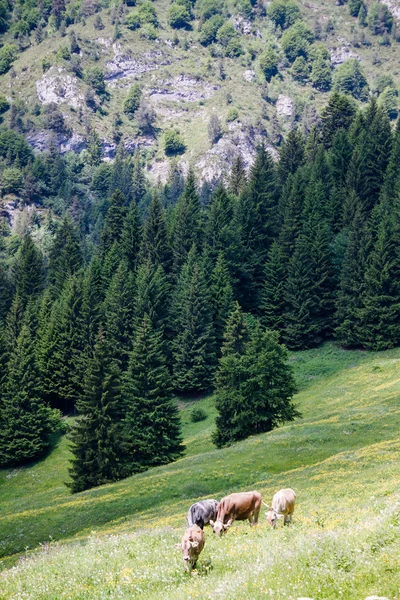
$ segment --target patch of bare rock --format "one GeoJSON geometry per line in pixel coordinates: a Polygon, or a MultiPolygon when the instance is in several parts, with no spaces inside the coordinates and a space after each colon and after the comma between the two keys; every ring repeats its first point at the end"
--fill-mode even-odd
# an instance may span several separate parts
{"type": "Polygon", "coordinates": [[[75,108],[83,105],[84,101],[84,97],[79,88],[78,80],[75,76],[68,74],[61,67],[53,67],[44,74],[42,78],[36,81],[37,94],[42,104],[48,104],[53,103],[58,104],[65,103],[75,108]]]}
{"type": "Polygon", "coordinates": [[[182,74],[171,79],[161,82],[158,87],[152,88],[148,91],[148,95],[155,101],[165,100],[183,102],[194,102],[211,98],[220,86],[210,84],[198,79],[182,74]]]}

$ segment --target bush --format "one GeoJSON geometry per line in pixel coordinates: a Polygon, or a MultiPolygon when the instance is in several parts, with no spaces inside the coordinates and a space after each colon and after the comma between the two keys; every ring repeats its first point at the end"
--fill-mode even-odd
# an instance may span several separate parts
{"type": "Polygon", "coordinates": [[[190,414],[190,421],[194,423],[203,421],[207,419],[208,415],[205,411],[205,410],[199,407],[195,407],[197,408],[193,408],[190,414]]]}
{"type": "Polygon", "coordinates": [[[388,87],[383,90],[380,96],[378,102],[379,106],[382,106],[386,112],[389,118],[392,120],[396,119],[398,115],[398,94],[397,90],[392,87],[388,87]]]}
{"type": "Polygon", "coordinates": [[[140,34],[140,38],[142,39],[153,40],[157,39],[157,31],[156,27],[150,24],[146,24],[141,27],[140,34]]]}
{"type": "Polygon", "coordinates": [[[234,26],[231,22],[227,21],[220,27],[218,31],[216,36],[218,41],[222,46],[227,47],[230,41],[236,37],[237,37],[237,33],[234,26]]]}
{"type": "Polygon", "coordinates": [[[245,18],[249,20],[253,17],[253,11],[252,6],[249,0],[239,0],[236,4],[236,8],[239,14],[245,18]]]}
{"type": "Polygon", "coordinates": [[[196,7],[199,19],[203,22],[215,15],[222,13],[223,9],[223,0],[197,0],[196,7]]]}
{"type": "Polygon", "coordinates": [[[358,16],[362,3],[362,0],[349,0],[348,7],[349,5],[349,12],[351,16],[356,17],[358,16]]]}
{"type": "Polygon", "coordinates": [[[375,2],[370,8],[368,12],[367,19],[367,23],[371,31],[375,35],[382,35],[390,32],[393,26],[394,19],[390,11],[386,5],[379,2],[375,2]]]}
{"type": "Polygon", "coordinates": [[[293,62],[299,56],[303,56],[307,59],[310,45],[313,41],[314,37],[312,31],[302,22],[298,22],[293,25],[283,34],[281,42],[284,53],[290,62],[293,62]]]}
{"type": "Polygon", "coordinates": [[[367,100],[369,88],[367,80],[363,71],[357,59],[352,59],[347,61],[346,61],[337,67],[334,73],[333,80],[334,90],[351,94],[354,98],[359,99],[364,101],[367,100]]]}
{"type": "Polygon", "coordinates": [[[183,138],[179,135],[178,131],[170,129],[166,131],[164,135],[164,147],[166,156],[171,156],[181,154],[185,151],[186,147],[183,138]]]}
{"type": "Polygon", "coordinates": [[[1,179],[2,179],[2,189],[3,193],[11,193],[18,194],[21,190],[23,186],[23,176],[22,171],[18,168],[12,168],[14,167],[4,169],[1,179]]]}
{"type": "Polygon", "coordinates": [[[266,49],[260,57],[259,61],[260,67],[267,81],[269,82],[273,76],[277,75],[278,71],[278,56],[274,49],[270,47],[266,49]]]}
{"type": "Polygon", "coordinates": [[[297,20],[301,19],[301,14],[297,3],[293,0],[274,0],[268,5],[267,12],[268,17],[273,21],[276,26],[280,26],[282,29],[286,29],[294,24],[297,20]]]}
{"type": "Polygon", "coordinates": [[[101,68],[97,66],[87,68],[85,75],[85,80],[87,84],[95,90],[98,94],[102,94],[106,91],[104,78],[104,74],[101,68]]]}
{"type": "Polygon", "coordinates": [[[46,57],[42,59],[42,69],[43,73],[44,73],[49,70],[51,66],[51,62],[50,62],[49,58],[46,57]]]}
{"type": "Polygon", "coordinates": [[[7,130],[0,133],[0,157],[5,159],[11,163],[15,162],[18,158],[18,161],[21,166],[25,166],[29,161],[33,159],[33,152],[31,146],[28,144],[23,135],[19,134],[12,130],[7,130]]]}
{"type": "Polygon", "coordinates": [[[290,70],[292,77],[296,80],[301,82],[305,82],[308,80],[310,73],[310,67],[307,60],[302,56],[298,56],[294,62],[290,70]]]}
{"type": "Polygon", "coordinates": [[[17,47],[12,44],[4,44],[2,48],[0,48],[0,75],[7,72],[11,66],[12,62],[16,59],[18,54],[17,47]]]}
{"type": "Polygon", "coordinates": [[[235,36],[237,37],[232,38],[228,43],[225,50],[225,56],[232,58],[234,58],[239,56],[243,54],[244,52],[239,39],[239,36],[235,36]]]}
{"type": "Polygon", "coordinates": [[[208,125],[208,134],[210,142],[214,144],[218,142],[222,135],[222,128],[220,120],[218,116],[214,112],[210,118],[208,125]]]}
{"type": "Polygon", "coordinates": [[[153,135],[154,133],[154,124],[156,120],[156,113],[151,105],[146,105],[142,98],[139,107],[136,114],[136,119],[139,129],[142,134],[153,135]]]}
{"type": "Polygon", "coordinates": [[[238,119],[239,115],[238,111],[236,107],[232,107],[228,112],[226,119],[226,122],[232,122],[238,119]]]}
{"type": "Polygon", "coordinates": [[[2,94],[0,94],[0,115],[6,112],[10,107],[10,105],[6,97],[2,94]]]}
{"type": "Polygon", "coordinates": [[[141,25],[140,18],[137,12],[133,12],[135,13],[129,13],[126,18],[125,23],[128,28],[132,30],[136,30],[136,29],[140,28],[141,25]]]}
{"type": "Polygon", "coordinates": [[[69,61],[71,58],[70,50],[65,46],[61,46],[58,51],[57,53],[57,57],[62,59],[65,60],[69,61]]]}
{"type": "Polygon", "coordinates": [[[176,29],[183,28],[190,28],[191,15],[190,10],[185,5],[174,2],[170,7],[168,11],[168,22],[170,26],[176,29]]]}
{"type": "Polygon", "coordinates": [[[158,21],[155,8],[151,2],[145,1],[138,7],[138,13],[140,20],[141,25],[150,24],[154,26],[154,27],[158,27],[158,21]]]}
{"type": "Polygon", "coordinates": [[[199,33],[199,40],[202,45],[207,46],[217,41],[217,33],[224,23],[224,20],[222,16],[217,14],[213,16],[202,24],[199,33]]]}
{"type": "Polygon", "coordinates": [[[139,107],[142,95],[141,89],[138,83],[132,85],[124,102],[123,108],[124,114],[134,114],[139,107]]]}
{"type": "Polygon", "coordinates": [[[330,90],[332,83],[332,77],[331,66],[330,62],[321,56],[313,62],[310,78],[312,83],[314,87],[320,91],[325,92],[330,90]]]}

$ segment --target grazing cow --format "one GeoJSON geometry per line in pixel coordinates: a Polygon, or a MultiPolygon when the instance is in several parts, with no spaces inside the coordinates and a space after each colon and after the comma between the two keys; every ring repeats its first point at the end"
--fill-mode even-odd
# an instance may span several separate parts
{"type": "Polygon", "coordinates": [[[288,488],[279,491],[274,495],[271,507],[266,506],[269,510],[265,513],[268,521],[272,528],[276,528],[278,519],[284,519],[284,526],[292,521],[292,515],[294,511],[296,496],[295,492],[292,489],[288,488]]]}
{"type": "Polygon", "coordinates": [[[251,525],[256,525],[258,522],[258,517],[261,505],[261,494],[256,491],[249,492],[235,493],[225,497],[220,501],[216,521],[210,520],[213,531],[217,536],[221,536],[231,525],[236,520],[244,520],[248,519],[251,525]]]}
{"type": "Polygon", "coordinates": [[[202,529],[196,525],[192,525],[191,527],[187,528],[182,538],[181,544],[177,544],[176,547],[182,550],[185,569],[188,572],[195,567],[199,556],[204,546],[205,540],[204,533],[202,529]]]}
{"type": "Polygon", "coordinates": [[[190,527],[195,524],[199,526],[202,530],[205,524],[209,524],[210,520],[215,520],[219,504],[218,501],[211,499],[213,500],[205,500],[192,504],[187,514],[186,518],[188,527],[190,527]]]}

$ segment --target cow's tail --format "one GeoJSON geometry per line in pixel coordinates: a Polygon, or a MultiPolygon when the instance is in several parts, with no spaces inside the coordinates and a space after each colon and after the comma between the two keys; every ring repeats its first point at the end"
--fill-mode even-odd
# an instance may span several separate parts
{"type": "Polygon", "coordinates": [[[270,510],[270,506],[265,503],[265,502],[261,500],[262,504],[269,510],[270,510]]]}

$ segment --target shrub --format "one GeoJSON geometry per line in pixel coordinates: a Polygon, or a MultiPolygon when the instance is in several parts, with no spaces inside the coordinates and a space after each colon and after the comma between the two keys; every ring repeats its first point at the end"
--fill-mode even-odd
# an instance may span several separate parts
{"type": "Polygon", "coordinates": [[[7,72],[11,66],[12,62],[16,59],[18,54],[17,47],[12,44],[4,44],[0,49],[0,75],[7,72]]]}
{"type": "Polygon", "coordinates": [[[58,51],[57,53],[57,57],[67,61],[71,59],[71,57],[70,50],[65,46],[61,46],[58,51]]]}
{"type": "Polygon", "coordinates": [[[238,119],[239,115],[238,111],[236,107],[232,107],[228,112],[226,119],[227,122],[232,122],[238,119]]]}
{"type": "Polygon", "coordinates": [[[390,11],[386,5],[379,2],[375,2],[369,9],[367,17],[367,23],[371,31],[375,35],[382,35],[391,31],[393,24],[394,20],[392,15],[390,11]]]}
{"type": "Polygon", "coordinates": [[[23,186],[23,176],[22,171],[18,168],[13,167],[4,169],[2,176],[2,189],[3,193],[11,193],[18,194],[21,190],[23,186]]]}
{"type": "Polygon", "coordinates": [[[123,109],[125,114],[134,114],[137,110],[139,108],[140,102],[142,96],[142,92],[140,87],[138,83],[132,85],[124,102],[123,109]]]}
{"type": "Polygon", "coordinates": [[[392,120],[396,119],[398,115],[398,94],[397,90],[392,87],[386,87],[381,94],[378,101],[379,106],[382,106],[385,110],[389,118],[392,120]]]}
{"type": "Polygon", "coordinates": [[[209,19],[214,15],[221,14],[223,10],[223,0],[197,0],[196,7],[199,19],[202,21],[209,19]]]}
{"type": "Polygon", "coordinates": [[[334,73],[333,80],[334,90],[351,94],[354,98],[362,100],[367,100],[369,87],[364,73],[357,59],[352,59],[347,61],[346,61],[337,67],[334,73]]]}
{"type": "Polygon", "coordinates": [[[6,112],[10,108],[10,104],[5,96],[6,95],[0,94],[0,115],[6,112]]]}
{"type": "Polygon", "coordinates": [[[106,91],[104,78],[104,74],[101,68],[97,66],[87,68],[85,75],[85,80],[87,84],[95,90],[98,94],[102,94],[106,91]]]}
{"type": "Polygon", "coordinates": [[[252,6],[249,0],[239,0],[236,4],[236,10],[237,8],[239,14],[245,18],[250,20],[253,16],[253,11],[252,6]]]}
{"type": "Polygon", "coordinates": [[[139,15],[135,12],[133,13],[129,13],[126,18],[125,23],[128,28],[132,30],[136,30],[136,29],[140,28],[141,24],[139,15]]]}
{"type": "Polygon", "coordinates": [[[178,131],[172,129],[165,131],[164,137],[164,147],[166,156],[171,156],[181,154],[185,151],[186,147],[183,138],[179,135],[178,131]]]}
{"type": "Polygon", "coordinates": [[[202,45],[207,46],[213,43],[217,40],[217,33],[224,23],[224,18],[218,14],[213,16],[202,24],[199,33],[199,40],[202,45]]]}
{"type": "Polygon", "coordinates": [[[278,72],[278,55],[272,47],[268,47],[263,53],[260,57],[259,61],[260,67],[268,83],[274,75],[275,76],[278,72]]]}
{"type": "Polygon", "coordinates": [[[332,83],[332,79],[331,66],[330,62],[321,56],[319,56],[313,63],[310,78],[312,83],[314,87],[320,91],[329,91],[331,87],[332,83]]]}
{"type": "Polygon", "coordinates": [[[307,61],[303,56],[298,56],[294,62],[290,70],[293,78],[298,81],[303,82],[307,81],[309,77],[310,73],[310,67],[307,61]]]}
{"type": "Polygon", "coordinates": [[[151,24],[155,27],[158,27],[158,21],[156,13],[154,6],[151,2],[145,1],[138,7],[138,13],[140,20],[141,25],[147,24],[151,24]]]}
{"type": "Polygon", "coordinates": [[[141,27],[140,34],[140,38],[143,39],[153,40],[157,39],[157,28],[150,24],[146,24],[141,27]]]}
{"type": "Polygon", "coordinates": [[[28,144],[23,135],[19,134],[12,130],[7,130],[0,133],[0,157],[5,159],[11,163],[18,159],[20,165],[25,166],[29,161],[33,159],[33,152],[31,146],[28,144]]]}
{"type": "Polygon", "coordinates": [[[310,29],[302,22],[297,22],[293,25],[283,34],[281,42],[283,50],[287,58],[292,62],[299,56],[303,56],[307,58],[310,45],[312,43],[314,36],[310,29]]]}
{"type": "Polygon", "coordinates": [[[225,54],[227,57],[234,58],[239,56],[243,54],[244,52],[239,39],[239,36],[235,36],[237,37],[232,38],[228,43],[225,50],[225,54]]]}
{"type": "Polygon", "coordinates": [[[293,0],[273,0],[268,6],[267,11],[268,17],[273,21],[276,26],[280,26],[282,29],[286,29],[295,23],[297,20],[301,19],[301,14],[297,3],[293,0]]]}
{"type": "Polygon", "coordinates": [[[96,14],[93,24],[94,29],[98,30],[102,30],[104,29],[104,25],[101,18],[99,14],[96,14]]]}
{"type": "Polygon", "coordinates": [[[208,416],[204,409],[203,409],[199,407],[195,407],[197,408],[193,408],[190,414],[190,419],[192,423],[200,422],[206,419],[207,419],[208,416]]]}
{"type": "Polygon", "coordinates": [[[151,105],[146,105],[142,98],[139,107],[136,114],[136,119],[139,129],[142,134],[153,135],[154,133],[154,124],[156,120],[156,113],[151,105]]]}
{"type": "Polygon", "coordinates": [[[222,134],[222,128],[220,120],[218,116],[214,113],[213,113],[210,118],[208,125],[208,133],[209,139],[212,144],[215,144],[221,138],[222,134]]]}
{"type": "Polygon", "coordinates": [[[237,37],[237,33],[234,26],[231,22],[227,21],[220,27],[217,33],[217,40],[222,46],[226,47],[233,38],[237,37]]]}
{"type": "Polygon", "coordinates": [[[49,58],[45,57],[42,60],[42,69],[43,73],[50,69],[51,65],[49,58]]]}
{"type": "Polygon", "coordinates": [[[174,2],[170,7],[168,11],[168,22],[170,26],[176,29],[183,28],[189,28],[190,26],[191,14],[189,9],[185,5],[174,2]]]}
{"type": "Polygon", "coordinates": [[[373,90],[379,94],[381,94],[384,90],[384,89],[388,87],[395,88],[395,84],[392,75],[388,74],[384,74],[376,76],[375,83],[374,82],[373,90]]]}

